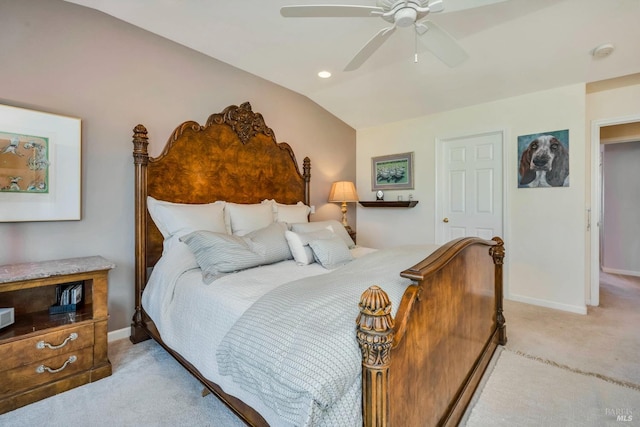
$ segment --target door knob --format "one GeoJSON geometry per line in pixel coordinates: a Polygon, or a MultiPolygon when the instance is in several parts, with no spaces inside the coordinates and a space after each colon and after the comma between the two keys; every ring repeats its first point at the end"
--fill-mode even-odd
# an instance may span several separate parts
{"type": "Polygon", "coordinates": [[[449,220],[446,216],[443,220],[444,223],[448,223],[449,221],[449,220]]]}

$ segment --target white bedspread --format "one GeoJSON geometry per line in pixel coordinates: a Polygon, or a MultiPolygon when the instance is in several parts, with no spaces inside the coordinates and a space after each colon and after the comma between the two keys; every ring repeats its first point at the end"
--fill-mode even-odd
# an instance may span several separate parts
{"type": "MultiPolygon", "coordinates": [[[[226,392],[239,398],[262,414],[273,427],[290,425],[283,422],[270,408],[266,406],[254,395],[249,394],[234,383],[230,377],[223,377],[219,374],[215,354],[222,339],[240,316],[265,293],[285,283],[302,278],[325,274],[330,272],[316,263],[301,267],[291,260],[227,275],[206,286],[202,281],[201,272],[192,253],[185,244],[179,243],[165,253],[155,266],[142,296],[142,306],[154,322],[164,342],[198,369],[205,377],[219,385],[226,392]]],[[[355,258],[376,250],[357,247],[351,251],[355,258]]]]}

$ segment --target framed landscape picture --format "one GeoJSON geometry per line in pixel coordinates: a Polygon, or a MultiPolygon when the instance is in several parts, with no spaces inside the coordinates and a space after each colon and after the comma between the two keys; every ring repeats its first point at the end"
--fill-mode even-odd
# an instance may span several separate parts
{"type": "Polygon", "coordinates": [[[375,157],[372,158],[372,190],[391,190],[414,189],[413,152],[375,157]]]}
{"type": "Polygon", "coordinates": [[[81,125],[80,119],[40,112],[4,105],[0,105],[0,202],[2,206],[0,213],[0,222],[44,221],[61,220],[79,220],[81,216],[81,125]]]}

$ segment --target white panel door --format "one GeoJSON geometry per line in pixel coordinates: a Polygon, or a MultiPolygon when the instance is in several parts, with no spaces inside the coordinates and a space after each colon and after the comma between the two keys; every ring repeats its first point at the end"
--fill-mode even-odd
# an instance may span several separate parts
{"type": "Polygon", "coordinates": [[[438,190],[439,222],[440,226],[438,231],[439,241],[443,243],[460,237],[473,236],[489,239],[495,236],[503,236],[503,132],[489,133],[444,140],[441,141],[440,151],[439,174],[441,178],[438,190]]]}

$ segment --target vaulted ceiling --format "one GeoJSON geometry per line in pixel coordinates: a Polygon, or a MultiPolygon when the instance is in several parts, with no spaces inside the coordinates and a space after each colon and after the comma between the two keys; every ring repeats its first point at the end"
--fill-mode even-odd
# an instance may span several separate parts
{"type": "Polygon", "coordinates": [[[444,12],[430,14],[427,18],[450,34],[469,55],[468,60],[453,68],[447,66],[418,44],[417,59],[415,63],[416,37],[412,28],[400,28],[357,70],[346,72],[342,70],[373,35],[390,24],[379,18],[283,18],[279,10],[284,5],[345,4],[376,6],[376,0],[66,0],[99,10],[304,95],[356,129],[415,117],[517,95],[576,83],[597,81],[640,72],[640,0],[444,0],[444,12]],[[611,43],[616,49],[609,55],[600,59],[591,55],[595,47],[611,43]],[[322,70],[331,71],[332,77],[322,80],[316,74],[322,70]]]}

